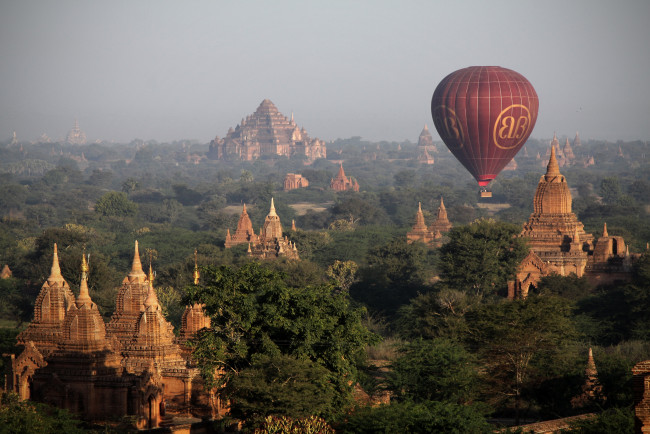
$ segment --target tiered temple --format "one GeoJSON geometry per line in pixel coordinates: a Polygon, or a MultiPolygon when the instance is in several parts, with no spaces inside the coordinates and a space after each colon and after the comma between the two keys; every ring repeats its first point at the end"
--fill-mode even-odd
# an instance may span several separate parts
{"type": "Polygon", "coordinates": [[[343,167],[341,162],[337,175],[331,179],[330,188],[336,191],[345,191],[349,190],[357,192],[359,191],[359,185],[357,181],[352,177],[346,177],[343,167]]]}
{"type": "Polygon", "coordinates": [[[210,326],[200,306],[187,307],[195,318],[188,322],[185,314],[180,340],[175,337],[170,323],[163,316],[153,285],[153,271],[148,275],[143,272],[136,241],[134,258],[131,269],[118,291],[116,311],[106,326],[89,293],[87,280],[88,266],[85,255],[82,259],[80,293],[76,299],[61,274],[56,246],[54,250],[52,270],[37,299],[33,322],[18,337],[18,343],[25,346],[24,351],[12,360],[12,375],[10,385],[22,398],[45,402],[72,411],[89,420],[113,419],[117,416],[133,416],[137,428],[152,428],[176,415],[213,416],[223,410],[219,402],[205,390],[197,368],[192,367],[189,350],[182,345],[202,326],[210,326]]]}
{"type": "Polygon", "coordinates": [[[209,148],[208,157],[212,159],[237,160],[251,161],[266,156],[302,156],[308,160],[312,161],[318,158],[326,158],[326,147],[325,142],[316,138],[310,138],[304,128],[299,128],[293,120],[293,114],[290,119],[282,115],[270,100],[265,99],[253,114],[246,117],[234,129],[230,128],[225,138],[221,139],[217,137],[212,141],[209,148]]]}
{"type": "Polygon", "coordinates": [[[437,152],[437,148],[433,142],[433,139],[430,133],[426,124],[425,124],[423,129],[419,137],[418,142],[418,162],[425,164],[434,164],[434,159],[431,153],[437,152]]]}
{"type": "Polygon", "coordinates": [[[579,277],[584,276],[594,285],[629,279],[631,264],[637,256],[629,253],[622,238],[609,236],[605,228],[603,236],[594,241],[593,235],[585,232],[584,226],[572,211],[572,197],[565,178],[560,172],[556,156],[556,148],[552,145],[546,173],[541,176],[534,198],[534,210],[519,236],[527,238],[530,251],[519,267],[514,280],[509,283],[508,294],[509,298],[525,298],[531,286],[536,284],[544,276],[554,273],[564,276],[574,274],[579,277]]]}

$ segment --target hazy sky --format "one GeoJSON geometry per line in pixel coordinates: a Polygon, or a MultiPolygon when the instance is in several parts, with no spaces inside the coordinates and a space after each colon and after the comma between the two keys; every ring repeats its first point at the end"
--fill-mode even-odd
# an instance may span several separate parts
{"type": "Polygon", "coordinates": [[[268,97],[286,117],[290,115],[313,136],[328,140],[358,136],[371,140],[416,140],[426,122],[437,139],[430,117],[430,98],[438,82],[451,71],[473,65],[498,65],[518,71],[531,81],[540,99],[539,118],[531,137],[572,136],[579,130],[582,138],[650,140],[650,1],[605,1],[601,0],[487,1],[332,1],[66,1],[0,0],[0,140],[7,140],[15,129],[20,139],[32,140],[44,133],[53,138],[62,138],[77,119],[89,138],[127,142],[135,138],[160,140],[195,139],[205,142],[224,134],[268,97]]]}

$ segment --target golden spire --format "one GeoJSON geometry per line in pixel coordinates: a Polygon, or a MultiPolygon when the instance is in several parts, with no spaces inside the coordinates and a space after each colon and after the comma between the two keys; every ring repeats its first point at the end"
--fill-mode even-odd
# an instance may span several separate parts
{"type": "Polygon", "coordinates": [[[50,284],[56,282],[60,283],[64,281],[62,274],[61,276],[61,271],[59,263],[58,254],[57,244],[54,242],[53,255],[53,260],[51,269],[51,273],[47,280],[50,284]]]}
{"type": "Polygon", "coordinates": [[[440,202],[440,209],[442,210],[446,210],[443,199],[443,198],[441,195],[440,202]]]}
{"type": "Polygon", "coordinates": [[[85,248],[82,254],[81,273],[80,291],[79,296],[76,301],[77,308],[80,308],[85,305],[90,307],[91,299],[89,293],[87,282],[87,276],[89,269],[89,267],[86,259],[85,248]]]}
{"type": "Polygon", "coordinates": [[[555,148],[553,145],[551,148],[551,153],[547,169],[546,177],[553,176],[557,176],[561,175],[559,170],[559,166],[556,157],[555,148]]]}
{"type": "Polygon", "coordinates": [[[292,219],[292,225],[291,229],[292,231],[296,231],[295,221],[296,220],[292,219]]]}
{"type": "Polygon", "coordinates": [[[272,196],[270,210],[268,216],[277,216],[276,211],[274,205],[274,200],[272,196]]]}
{"type": "Polygon", "coordinates": [[[602,237],[608,237],[608,233],[606,223],[605,221],[604,225],[602,237]]]}
{"type": "Polygon", "coordinates": [[[421,202],[418,202],[418,213],[422,213],[421,206],[421,202]]]}
{"type": "Polygon", "coordinates": [[[195,248],[194,255],[194,259],[195,261],[193,275],[193,283],[196,285],[200,284],[199,283],[200,275],[198,267],[197,258],[197,251],[195,248]]]}
{"type": "Polygon", "coordinates": [[[131,271],[129,272],[128,276],[132,278],[145,278],[146,276],[143,270],[140,258],[138,246],[138,242],[136,239],[135,244],[135,248],[131,271]]]}

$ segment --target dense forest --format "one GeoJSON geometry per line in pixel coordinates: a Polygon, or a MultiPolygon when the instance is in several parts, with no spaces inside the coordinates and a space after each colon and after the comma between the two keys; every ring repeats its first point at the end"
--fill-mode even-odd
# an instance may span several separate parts
{"type": "MultiPolygon", "coordinates": [[[[548,276],[526,300],[505,301],[506,283],[527,251],[525,239],[515,237],[532,211],[534,192],[548,161],[548,140],[530,140],[516,158],[517,169],[502,172],[492,184],[493,198],[479,200],[475,181],[440,143],[432,166],[419,163],[416,143],[370,142],[354,137],[328,143],[328,159],[274,158],[247,162],[210,160],[204,157],[209,145],[187,141],[164,143],[136,140],[128,144],[0,143],[0,268],[7,263],[14,277],[0,280],[0,342],[3,354],[16,353],[15,336],[32,318],[34,301],[50,269],[53,243],[57,243],[63,275],[78,294],[82,250],[90,253],[89,292],[107,320],[114,310],[116,291],[129,268],[136,239],[144,258],[156,271],[155,287],[165,315],[178,331],[185,303],[202,301],[215,327],[197,337],[195,355],[208,381],[232,402],[230,418],[243,421],[247,430],[283,424],[347,432],[489,432],[500,423],[514,424],[595,412],[600,416],[579,426],[583,432],[631,431],[632,423],[631,367],[650,356],[650,257],[646,251],[650,236],[650,168],[648,143],[583,140],[573,164],[561,167],[573,194],[573,210],[589,232],[599,236],[606,221],[609,234],[623,236],[633,252],[642,253],[629,283],[593,288],[581,277],[548,276]],[[244,203],[257,233],[273,199],[288,237],[296,243],[302,261],[253,261],[246,256],[246,246],[223,247],[227,229],[234,231],[244,203]],[[443,196],[453,228],[439,250],[405,242],[420,202],[429,224],[443,196]],[[583,390],[588,349],[592,347],[603,395],[581,405],[574,404],[583,390]],[[360,184],[360,191],[335,193],[328,186],[340,163],[360,184]],[[282,191],[286,173],[301,173],[309,182],[308,188],[282,191]],[[200,285],[192,285],[195,248],[202,275],[200,285]],[[210,377],[214,369],[229,366],[224,378],[210,377]],[[390,405],[367,405],[390,394],[390,405]]],[[[27,420],[37,412],[52,413],[5,397],[0,419],[7,427],[21,414],[27,420]]],[[[8,358],[3,356],[0,369],[8,375],[8,358]]]]}

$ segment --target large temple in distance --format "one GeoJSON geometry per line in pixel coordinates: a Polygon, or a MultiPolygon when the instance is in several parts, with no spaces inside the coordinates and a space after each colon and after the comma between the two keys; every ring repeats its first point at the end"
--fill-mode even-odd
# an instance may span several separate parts
{"type": "Polygon", "coordinates": [[[293,118],[293,113],[290,119],[281,114],[271,100],[265,99],[253,114],[241,120],[240,124],[228,130],[225,138],[216,137],[209,145],[208,158],[215,160],[240,160],[251,161],[263,157],[284,156],[288,157],[301,156],[310,161],[320,158],[326,158],[326,146],[324,141],[316,138],[310,138],[305,129],[298,127],[293,118]]]}
{"type": "MultiPolygon", "coordinates": [[[[148,275],[143,270],[136,241],[132,266],[118,291],[115,311],[106,325],[88,291],[88,266],[85,255],[82,259],[80,291],[76,298],[61,272],[55,243],[50,276],[44,283],[35,303],[33,320],[17,338],[18,343],[24,346],[23,352],[12,359],[12,375],[9,385],[21,398],[44,402],[73,412],[88,420],[99,421],[131,416],[137,428],[148,429],[172,423],[174,416],[214,417],[225,412],[218,398],[205,389],[198,369],[193,365],[190,357],[191,351],[185,344],[196,331],[209,325],[209,319],[203,315],[201,305],[188,306],[184,312],[180,337],[174,335],[172,325],[164,318],[153,284],[153,273],[150,266],[148,275]]],[[[194,281],[198,283],[198,269],[195,264],[194,281]]]]}

